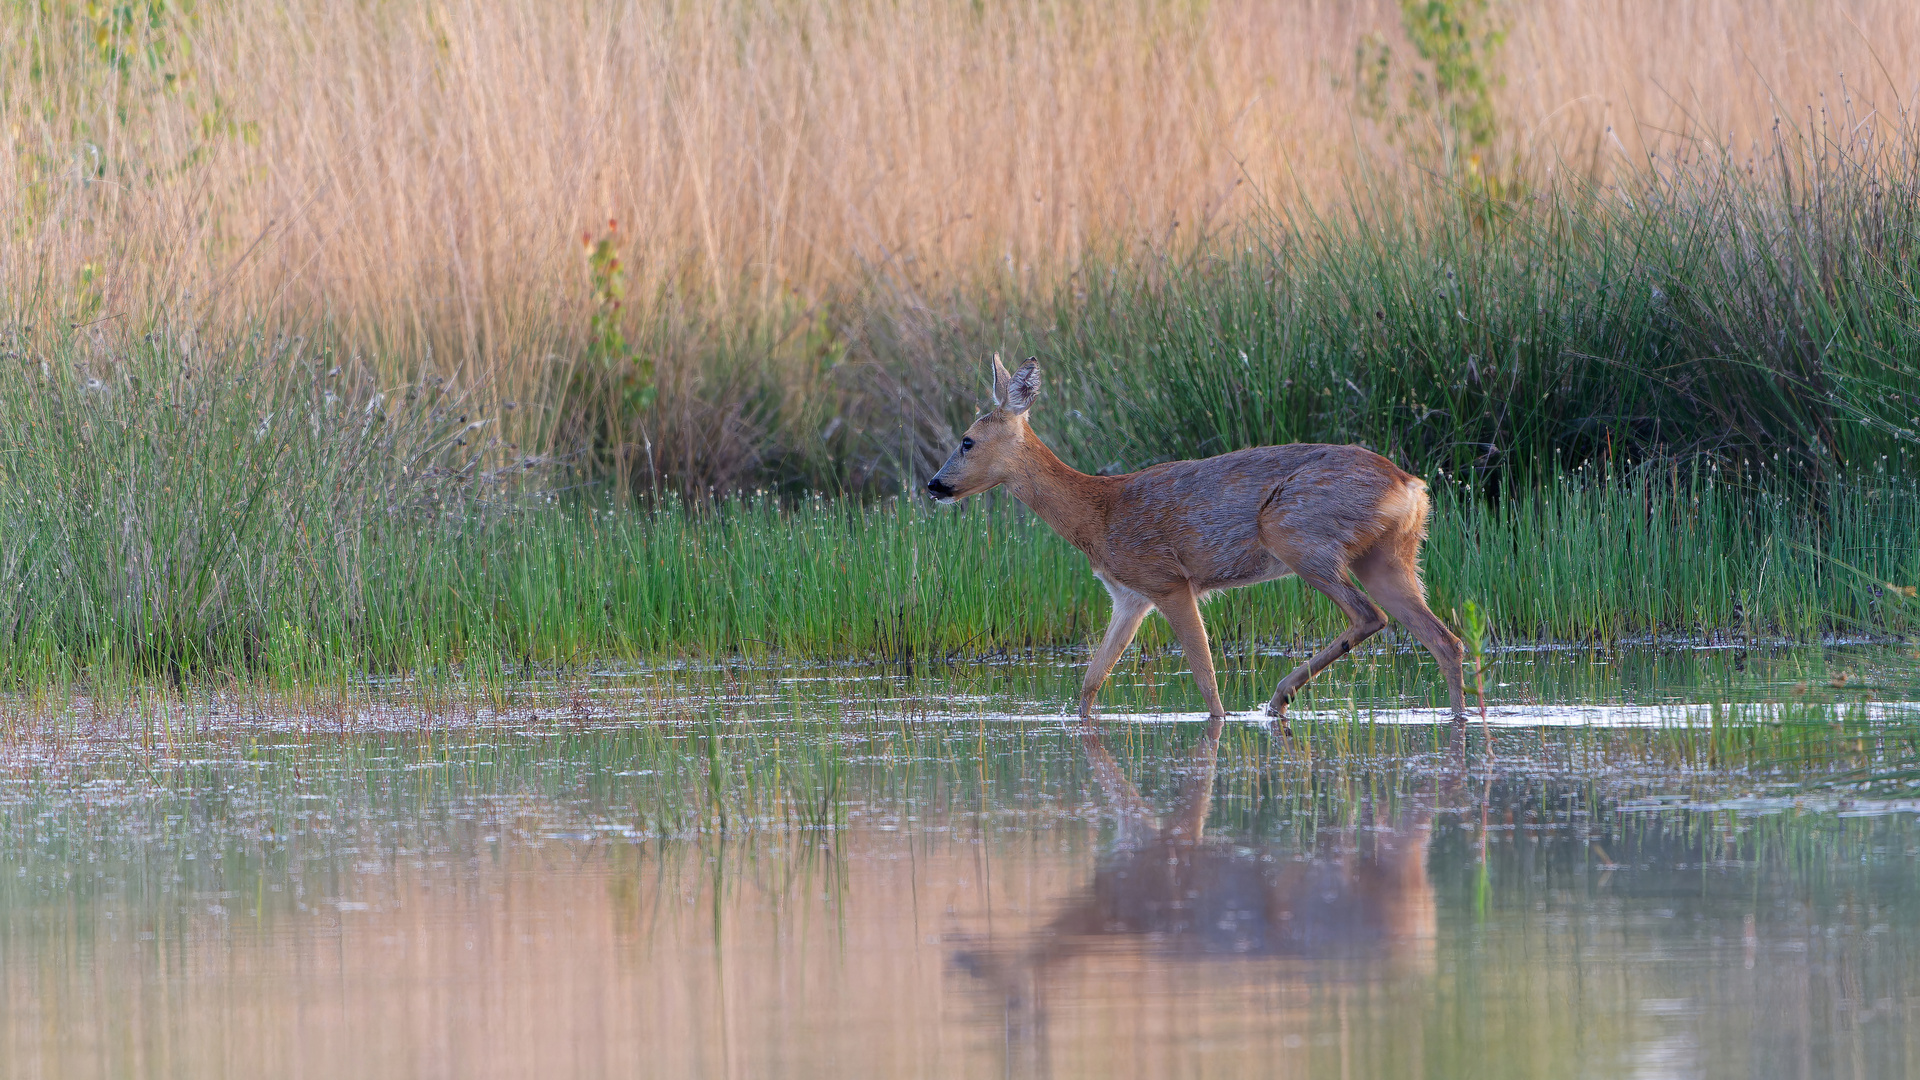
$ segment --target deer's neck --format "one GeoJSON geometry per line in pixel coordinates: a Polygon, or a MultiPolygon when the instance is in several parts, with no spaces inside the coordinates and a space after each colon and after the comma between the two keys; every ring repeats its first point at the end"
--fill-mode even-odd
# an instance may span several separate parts
{"type": "Polygon", "coordinates": [[[1029,432],[1031,448],[1013,476],[1005,482],[1009,491],[1076,547],[1092,555],[1104,533],[1112,479],[1080,473],[1065,463],[1029,432]]]}

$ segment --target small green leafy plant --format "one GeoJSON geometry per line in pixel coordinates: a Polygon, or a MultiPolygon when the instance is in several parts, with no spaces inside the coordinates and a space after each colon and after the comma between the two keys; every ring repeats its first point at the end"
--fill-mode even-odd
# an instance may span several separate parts
{"type": "Polygon", "coordinates": [[[589,268],[591,304],[588,347],[589,358],[611,380],[621,412],[629,416],[641,414],[653,406],[657,396],[652,359],[640,354],[628,341],[621,324],[627,277],[620,257],[617,219],[608,219],[606,233],[596,241],[589,232],[582,235],[589,268]]]}
{"type": "Polygon", "coordinates": [[[1392,46],[1380,34],[1369,34],[1356,46],[1351,85],[1357,113],[1387,127],[1389,138],[1418,156],[1438,158],[1443,172],[1461,181],[1472,194],[1509,202],[1523,193],[1517,161],[1496,166],[1494,156],[1501,127],[1492,96],[1503,83],[1495,62],[1508,34],[1493,13],[1491,0],[1400,0],[1402,30],[1421,62],[1405,66],[1404,96],[1397,95],[1392,46]]]}
{"type": "MultiPolygon", "coordinates": [[[[1473,675],[1475,692],[1483,725],[1483,741],[1488,733],[1488,720],[1484,693],[1485,641],[1488,629],[1486,617],[1479,605],[1473,599],[1464,602],[1464,615],[1458,618],[1465,635],[1466,644],[1474,662],[1473,675]]],[[[1491,743],[1487,740],[1486,744],[1490,751],[1491,743]]]]}

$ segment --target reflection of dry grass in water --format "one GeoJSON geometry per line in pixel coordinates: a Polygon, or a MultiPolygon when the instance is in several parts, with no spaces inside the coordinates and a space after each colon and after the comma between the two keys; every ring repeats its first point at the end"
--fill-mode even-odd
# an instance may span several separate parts
{"type": "MultiPolygon", "coordinates": [[[[947,1013],[948,978],[939,934],[988,907],[977,849],[964,839],[908,846],[891,833],[841,835],[846,857],[769,852],[765,841],[670,848],[664,865],[650,849],[550,841],[533,849],[503,836],[497,856],[474,829],[473,858],[440,850],[381,856],[373,843],[345,879],[307,875],[304,895],[255,894],[250,876],[232,895],[186,897],[158,912],[118,909],[111,921],[6,927],[13,943],[35,934],[57,951],[86,940],[93,956],[76,982],[63,964],[36,965],[14,945],[6,951],[4,1058],[8,1075],[159,1074],[188,1075],[759,1076],[830,1058],[854,1064],[852,1074],[901,1075],[914,1063],[931,1063],[934,1074],[975,1075],[994,1050],[929,1020],[947,1013]]],[[[992,883],[993,905],[1002,926],[1066,883],[1062,859],[992,883]]],[[[771,846],[810,842],[796,835],[771,846]]]]}
{"type": "MultiPolygon", "coordinates": [[[[312,872],[263,897],[246,873],[228,890],[143,909],[104,905],[115,917],[97,923],[88,908],[63,909],[64,924],[6,925],[4,1060],[9,1074],[598,1076],[767,1076],[833,1060],[849,1075],[979,1075],[1000,1070],[999,1004],[951,965],[954,937],[1023,936],[1085,880],[1093,835],[1073,824],[988,866],[967,824],[932,840],[857,829],[839,836],[844,852],[769,852],[766,842],[675,847],[663,865],[651,849],[551,841],[534,848],[504,836],[497,856],[475,825],[472,850],[388,853],[370,837],[344,879],[312,872]],[[60,953],[83,941],[91,956],[76,980],[65,963],[37,964],[23,946],[35,941],[60,953]]],[[[1198,967],[1121,949],[1057,972],[1061,997],[1089,1005],[1087,1015],[1053,1019],[1049,1038],[1057,1061],[1106,1061],[1114,1075],[1152,1075],[1167,1053],[1200,1040],[1230,1037],[1244,1066],[1310,1043],[1319,1014],[1368,986],[1319,991],[1287,969],[1260,962],[1198,967]]],[[[770,846],[812,842],[800,834],[770,846]]]]}
{"type": "MultiPolygon", "coordinates": [[[[795,851],[825,834],[637,848],[514,835],[513,821],[455,820],[440,848],[410,834],[365,836],[325,853],[228,851],[221,890],[117,899],[114,884],[0,912],[0,1071],[7,1075],[672,1076],[862,1075],[977,1076],[1051,1063],[1053,1075],[1173,1076],[1200,1068],[1217,1075],[1410,1075],[1437,1062],[1502,1060],[1513,1075],[1572,1075],[1672,1032],[1669,1017],[1646,1010],[1648,1000],[1715,1000],[1734,1063],[1748,1058],[1747,1026],[1761,1017],[1793,1039],[1819,1031],[1821,981],[1846,964],[1793,952],[1786,971],[1740,968],[1741,941],[1705,945],[1686,930],[1701,963],[1639,963],[1675,944],[1659,918],[1607,916],[1601,926],[1522,903],[1497,909],[1479,930],[1442,900],[1440,964],[1413,974],[1276,959],[1182,959],[1126,939],[1053,970],[1044,1030],[1008,1028],[999,999],[953,961],[978,940],[1025,941],[1088,887],[1099,839],[1086,822],[1067,818],[1009,840],[960,817],[919,835],[858,826],[831,835],[839,850],[795,851]],[[259,858],[289,861],[304,872],[259,871],[259,858]]],[[[164,863],[146,875],[149,890],[166,880],[164,863]]],[[[1777,932],[1804,933],[1797,915],[1777,932]]]]}
{"type": "MultiPolygon", "coordinates": [[[[1302,188],[1326,199],[1358,144],[1377,140],[1334,81],[1351,73],[1355,46],[1370,31],[1399,42],[1394,3],[1168,5],[877,5],[812,0],[782,7],[625,5],[608,12],[534,4],[363,5],[307,0],[291,5],[211,5],[120,46],[126,74],[118,75],[84,17],[57,4],[12,12],[0,77],[0,273],[13,317],[80,311],[100,317],[182,308],[338,319],[373,347],[433,343],[439,365],[474,365],[538,382],[549,350],[570,344],[586,323],[581,235],[619,217],[641,304],[666,285],[751,311],[816,297],[879,271],[929,296],[956,281],[1043,276],[1112,238],[1165,243],[1255,209],[1262,190],[1283,203],[1302,188]]],[[[1709,133],[1744,145],[1839,87],[1837,76],[1884,107],[1911,100],[1920,68],[1920,32],[1905,0],[1834,5],[1708,0],[1676,13],[1654,0],[1508,5],[1500,112],[1512,148],[1583,166],[1630,163],[1674,132],[1709,133]]]]}

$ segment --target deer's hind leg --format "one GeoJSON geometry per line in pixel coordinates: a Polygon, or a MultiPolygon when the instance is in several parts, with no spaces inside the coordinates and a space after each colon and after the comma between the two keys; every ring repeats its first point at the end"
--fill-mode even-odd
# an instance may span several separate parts
{"type": "Polygon", "coordinates": [[[1386,617],[1364,592],[1350,581],[1345,560],[1286,548],[1283,543],[1268,547],[1291,568],[1302,581],[1330,597],[1350,619],[1350,625],[1344,632],[1285,677],[1278,686],[1268,706],[1269,714],[1284,721],[1290,701],[1312,679],[1333,662],[1385,627],[1386,617]]]}
{"type": "Polygon", "coordinates": [[[1465,716],[1463,677],[1464,648],[1460,640],[1428,607],[1417,567],[1418,537],[1396,544],[1381,544],[1357,561],[1353,569],[1369,594],[1424,645],[1438,664],[1447,683],[1453,720],[1462,721],[1465,716]]]}

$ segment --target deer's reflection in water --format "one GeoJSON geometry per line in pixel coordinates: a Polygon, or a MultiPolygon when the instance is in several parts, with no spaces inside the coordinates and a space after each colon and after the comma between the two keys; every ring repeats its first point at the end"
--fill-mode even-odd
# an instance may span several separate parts
{"type": "Polygon", "coordinates": [[[1005,993],[1009,1035],[1030,1037],[1045,1031],[1047,987],[1072,980],[1074,964],[1123,949],[1170,959],[1268,959],[1272,978],[1287,981],[1352,978],[1395,979],[1431,972],[1436,926],[1434,895],[1427,869],[1429,822],[1426,812],[1410,812],[1386,819],[1363,810],[1353,827],[1319,830],[1315,844],[1305,849],[1225,841],[1204,835],[1217,767],[1221,722],[1216,718],[1183,763],[1177,799],[1165,814],[1157,813],[1116,761],[1096,721],[1083,724],[1081,738],[1090,767],[1117,828],[1117,840],[1089,883],[1036,932],[1013,943],[993,943],[955,957],[990,992],[1005,993]]]}

